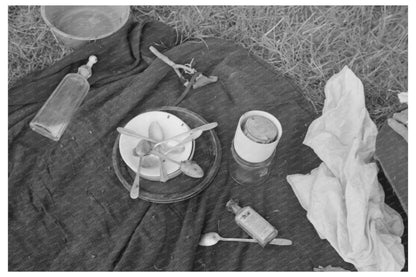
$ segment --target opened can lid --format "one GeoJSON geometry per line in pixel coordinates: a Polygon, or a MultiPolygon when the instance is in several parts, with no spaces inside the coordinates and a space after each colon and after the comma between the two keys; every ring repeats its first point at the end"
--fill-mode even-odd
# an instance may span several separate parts
{"type": "Polygon", "coordinates": [[[258,143],[268,143],[273,142],[277,138],[278,132],[277,128],[273,122],[267,118],[263,116],[257,115],[250,115],[247,119],[242,127],[244,134],[250,139],[258,143]]]}

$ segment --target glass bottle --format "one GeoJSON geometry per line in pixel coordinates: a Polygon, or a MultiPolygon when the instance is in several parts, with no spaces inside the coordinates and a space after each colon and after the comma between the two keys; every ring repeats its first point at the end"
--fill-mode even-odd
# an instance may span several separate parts
{"type": "Polygon", "coordinates": [[[260,185],[266,181],[270,175],[271,169],[270,167],[273,161],[275,154],[275,150],[273,153],[268,159],[262,162],[256,163],[252,163],[245,160],[240,157],[236,152],[234,147],[234,143],[232,141],[231,150],[231,157],[228,164],[229,168],[230,175],[234,181],[241,185],[260,185]]]}
{"type": "Polygon", "coordinates": [[[66,75],[33,119],[29,124],[32,130],[42,135],[55,141],[59,140],[67,127],[71,119],[75,112],[81,104],[90,89],[89,83],[87,79],[92,75],[92,67],[97,61],[96,56],[90,56],[87,64],[79,67],[77,73],[71,73],[66,75]]]}
{"type": "Polygon", "coordinates": [[[278,232],[276,228],[274,227],[265,219],[253,209],[248,206],[241,208],[236,201],[231,199],[226,204],[227,209],[235,214],[235,220],[238,225],[248,234],[253,238],[263,247],[277,236],[278,232]]]}

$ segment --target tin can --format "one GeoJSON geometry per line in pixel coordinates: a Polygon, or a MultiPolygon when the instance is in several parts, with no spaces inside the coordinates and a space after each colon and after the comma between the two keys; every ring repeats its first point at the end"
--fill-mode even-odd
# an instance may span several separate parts
{"type": "Polygon", "coordinates": [[[254,110],[256,111],[250,111],[242,115],[239,120],[231,147],[231,158],[229,164],[229,168],[230,176],[238,183],[243,185],[247,184],[256,185],[263,183],[270,176],[271,167],[275,154],[277,145],[282,135],[282,128],[280,123],[274,116],[267,112],[254,110]]]}

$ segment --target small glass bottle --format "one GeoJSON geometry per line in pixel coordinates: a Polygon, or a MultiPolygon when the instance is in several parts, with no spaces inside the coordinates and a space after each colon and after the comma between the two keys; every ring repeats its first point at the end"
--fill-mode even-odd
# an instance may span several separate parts
{"type": "Polygon", "coordinates": [[[80,67],[79,66],[78,73],[71,73],[66,75],[30,123],[31,129],[40,134],[55,141],[59,140],[67,127],[71,119],[75,112],[81,104],[89,90],[90,86],[87,80],[92,74],[91,68],[97,61],[96,56],[90,56],[87,64],[80,67]]]}
{"type": "Polygon", "coordinates": [[[236,201],[230,199],[226,205],[227,209],[235,214],[235,220],[238,225],[247,233],[253,238],[263,247],[276,237],[278,233],[277,229],[275,228],[266,220],[259,214],[255,210],[248,206],[241,208],[236,201]]]}

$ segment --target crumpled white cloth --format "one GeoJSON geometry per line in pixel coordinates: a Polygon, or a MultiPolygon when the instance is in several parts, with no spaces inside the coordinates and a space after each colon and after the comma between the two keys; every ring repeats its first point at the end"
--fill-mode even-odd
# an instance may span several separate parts
{"type": "Polygon", "coordinates": [[[346,65],[343,70],[329,79],[325,87],[325,101],[322,116],[312,122],[303,143],[312,148],[322,161],[319,167],[313,170],[307,175],[296,174],[287,176],[287,180],[294,191],[301,205],[307,212],[307,217],[322,239],[327,239],[345,261],[351,263],[360,271],[400,271],[404,266],[405,261],[404,250],[400,237],[403,233],[404,228],[402,219],[397,212],[384,203],[384,192],[377,178],[377,167],[372,159],[375,149],[377,130],[375,125],[371,120],[365,106],[364,92],[362,83],[346,65]]]}

